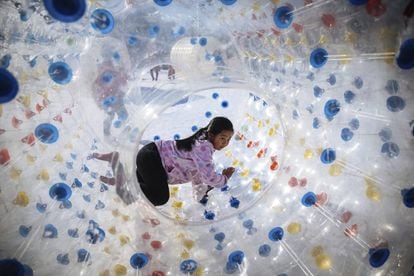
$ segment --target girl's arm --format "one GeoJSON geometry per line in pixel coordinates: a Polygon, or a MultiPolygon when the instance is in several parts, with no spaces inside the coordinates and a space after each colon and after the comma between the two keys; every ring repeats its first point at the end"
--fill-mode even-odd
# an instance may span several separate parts
{"type": "Polygon", "coordinates": [[[216,173],[215,168],[213,161],[213,153],[214,151],[212,147],[206,144],[201,143],[194,145],[193,149],[191,153],[193,159],[201,181],[205,184],[217,188],[222,188],[227,183],[228,177],[222,174],[216,173]]]}

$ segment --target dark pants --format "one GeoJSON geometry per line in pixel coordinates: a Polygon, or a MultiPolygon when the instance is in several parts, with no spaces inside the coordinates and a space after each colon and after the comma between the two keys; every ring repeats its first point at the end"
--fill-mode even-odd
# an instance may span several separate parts
{"type": "Polygon", "coordinates": [[[169,195],[168,178],[166,173],[163,167],[161,159],[156,145],[152,142],[143,147],[138,153],[136,161],[137,169],[136,174],[142,191],[150,202],[155,206],[164,205],[169,199],[169,195]]]}

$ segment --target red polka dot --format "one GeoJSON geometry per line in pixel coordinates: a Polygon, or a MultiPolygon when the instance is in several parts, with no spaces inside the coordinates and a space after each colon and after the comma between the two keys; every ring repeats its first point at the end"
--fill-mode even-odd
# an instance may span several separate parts
{"type": "Polygon", "coordinates": [[[321,18],[324,25],[329,28],[335,27],[336,23],[335,17],[331,14],[323,14],[321,18]]]}
{"type": "Polygon", "coordinates": [[[307,185],[307,179],[305,178],[299,180],[299,184],[302,188],[303,187],[307,185]]]}
{"type": "Polygon", "coordinates": [[[151,242],[151,246],[156,250],[160,249],[162,247],[162,243],[159,241],[155,240],[151,242]]]}
{"type": "Polygon", "coordinates": [[[151,275],[152,276],[165,276],[165,273],[161,271],[153,271],[151,275]]]}
{"type": "Polygon", "coordinates": [[[151,235],[147,232],[146,231],[143,235],[142,233],[142,239],[147,240],[151,239],[151,235]]]}
{"type": "Polygon", "coordinates": [[[341,218],[341,222],[343,223],[347,223],[351,218],[352,217],[352,213],[349,211],[347,211],[343,213],[341,218]]]}
{"type": "Polygon", "coordinates": [[[288,184],[290,187],[294,187],[298,185],[298,181],[296,177],[291,177],[288,183],[288,184]]]}
{"type": "Polygon", "coordinates": [[[368,14],[375,17],[379,17],[383,15],[386,11],[386,5],[382,3],[381,4],[381,0],[369,0],[367,4],[366,5],[366,10],[368,14]]]}

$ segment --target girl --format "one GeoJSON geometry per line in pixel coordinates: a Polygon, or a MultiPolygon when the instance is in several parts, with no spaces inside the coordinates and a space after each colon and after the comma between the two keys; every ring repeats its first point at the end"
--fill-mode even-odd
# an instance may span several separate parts
{"type": "Polygon", "coordinates": [[[156,206],[165,204],[169,199],[169,190],[168,185],[181,184],[191,181],[196,198],[199,202],[213,188],[222,188],[227,182],[234,172],[234,168],[230,167],[223,170],[221,174],[215,172],[213,161],[213,154],[215,150],[220,150],[227,146],[234,133],[233,126],[230,120],[224,117],[214,117],[206,127],[200,129],[190,137],[180,140],[175,141],[167,140],[169,141],[160,140],[146,145],[139,151],[136,159],[138,180],[142,191],[151,203],[156,206]]]}

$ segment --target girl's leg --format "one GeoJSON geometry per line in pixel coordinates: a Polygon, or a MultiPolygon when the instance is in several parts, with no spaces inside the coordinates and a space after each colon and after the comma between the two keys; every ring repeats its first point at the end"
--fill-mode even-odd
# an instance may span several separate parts
{"type": "Polygon", "coordinates": [[[137,175],[140,186],[142,191],[150,202],[155,206],[159,206],[164,204],[168,202],[169,198],[169,194],[168,179],[167,175],[162,165],[162,162],[157,149],[156,145],[154,143],[150,143],[140,150],[137,156],[136,165],[137,163],[137,175]]]}

